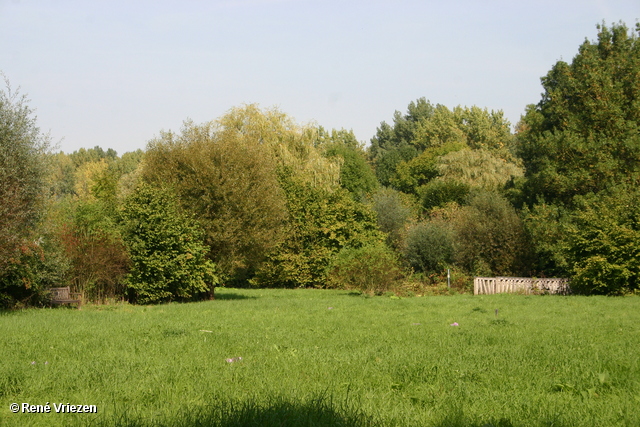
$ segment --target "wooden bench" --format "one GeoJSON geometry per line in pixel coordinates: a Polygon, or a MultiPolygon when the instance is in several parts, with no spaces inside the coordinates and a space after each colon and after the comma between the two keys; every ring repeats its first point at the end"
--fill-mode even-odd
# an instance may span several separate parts
{"type": "Polygon", "coordinates": [[[62,304],[77,304],[78,309],[80,309],[82,302],[81,297],[81,293],[74,293],[70,292],[70,287],[65,287],[51,288],[49,289],[51,296],[51,304],[61,305],[62,304]]]}

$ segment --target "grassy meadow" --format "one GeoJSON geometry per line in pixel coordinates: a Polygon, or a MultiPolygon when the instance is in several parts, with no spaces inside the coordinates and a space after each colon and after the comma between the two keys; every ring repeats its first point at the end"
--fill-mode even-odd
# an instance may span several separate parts
{"type": "Polygon", "coordinates": [[[345,291],[311,290],[256,290],[218,289],[216,301],[152,306],[111,305],[17,311],[0,313],[0,426],[54,425],[133,426],[249,425],[436,426],[640,426],[640,297],[620,298],[504,295],[478,296],[469,295],[402,298],[384,296],[368,297],[345,291]],[[53,403],[96,405],[98,414],[55,413],[53,403]],[[11,413],[10,404],[52,405],[51,413],[11,413]]]}

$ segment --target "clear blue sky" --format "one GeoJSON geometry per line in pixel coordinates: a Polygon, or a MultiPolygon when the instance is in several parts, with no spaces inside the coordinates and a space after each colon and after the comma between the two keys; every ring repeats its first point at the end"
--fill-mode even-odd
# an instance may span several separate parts
{"type": "Polygon", "coordinates": [[[187,117],[201,123],[221,116],[231,107],[254,102],[263,107],[277,106],[300,123],[315,122],[327,128],[353,129],[359,141],[368,142],[382,121],[390,122],[395,110],[405,111],[409,102],[420,97],[448,106],[473,105],[502,111],[514,125],[528,104],[540,101],[540,79],[558,59],[571,60],[584,40],[597,38],[596,24],[623,21],[632,29],[640,17],[640,0],[600,1],[453,1],[247,0],[175,1],[56,1],[0,0],[0,68],[14,88],[19,86],[37,112],[39,126],[66,152],[98,145],[123,153],[142,147],[161,130],[178,130],[187,117]]]}

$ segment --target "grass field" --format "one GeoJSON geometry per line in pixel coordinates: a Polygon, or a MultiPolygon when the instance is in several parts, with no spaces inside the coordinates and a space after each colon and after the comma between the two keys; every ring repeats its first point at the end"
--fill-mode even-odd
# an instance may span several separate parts
{"type": "Polygon", "coordinates": [[[366,297],[344,291],[219,289],[217,301],[153,306],[86,306],[81,310],[62,308],[0,313],[0,426],[104,425],[165,426],[214,425],[472,426],[640,426],[640,298],[533,296],[516,295],[417,297],[412,298],[366,297]],[[55,413],[54,403],[96,405],[97,414],[55,413]],[[9,404],[51,405],[51,413],[11,413],[9,404]]]}

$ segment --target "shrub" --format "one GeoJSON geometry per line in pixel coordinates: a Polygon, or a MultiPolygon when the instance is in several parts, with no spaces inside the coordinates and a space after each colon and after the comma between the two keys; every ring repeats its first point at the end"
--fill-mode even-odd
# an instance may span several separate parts
{"type": "Polygon", "coordinates": [[[203,233],[192,218],[186,216],[179,210],[176,197],[168,191],[143,185],[125,200],[121,213],[122,217],[124,241],[129,251],[132,263],[131,270],[126,279],[132,299],[140,303],[152,303],[176,300],[190,300],[208,293],[213,296],[213,290],[218,281],[214,273],[214,264],[205,258],[207,249],[202,242],[203,233]]]}
{"type": "Polygon", "coordinates": [[[391,188],[382,187],[373,195],[371,204],[373,209],[377,214],[377,220],[378,228],[383,232],[387,234],[387,244],[396,248],[400,247],[404,237],[405,227],[412,214],[411,209],[407,205],[403,199],[403,194],[398,191],[391,188]]]}
{"type": "Polygon", "coordinates": [[[100,200],[83,200],[66,207],[60,206],[58,216],[71,218],[57,218],[57,222],[63,222],[58,228],[58,238],[70,265],[68,280],[75,290],[83,293],[85,299],[92,301],[99,301],[111,298],[121,298],[125,296],[124,277],[128,271],[130,260],[117,223],[111,214],[111,208],[107,206],[100,200]]]}
{"type": "Polygon", "coordinates": [[[504,275],[521,274],[528,264],[529,254],[526,235],[522,222],[514,209],[505,198],[496,193],[490,192],[479,192],[470,198],[467,206],[460,208],[454,215],[452,222],[455,237],[454,252],[454,262],[468,272],[478,275],[485,275],[489,274],[504,275]]]}
{"type": "Polygon", "coordinates": [[[415,270],[420,272],[435,271],[442,271],[447,265],[451,264],[453,255],[453,238],[451,230],[442,224],[434,222],[423,222],[411,228],[408,232],[405,252],[405,256],[409,265],[415,270]]]}
{"type": "Polygon", "coordinates": [[[371,294],[380,294],[390,289],[396,281],[400,279],[403,275],[399,262],[395,253],[386,246],[379,243],[356,248],[345,248],[339,252],[330,266],[328,278],[329,286],[348,289],[356,289],[371,294]]]}
{"type": "Polygon", "coordinates": [[[634,189],[620,188],[598,197],[579,198],[578,208],[571,216],[571,225],[567,227],[566,246],[567,259],[570,267],[572,289],[580,293],[617,295],[631,292],[640,287],[640,207],[640,191],[634,189]]]}
{"type": "Polygon", "coordinates": [[[289,212],[288,229],[288,238],[269,253],[265,262],[259,269],[250,283],[263,287],[326,287],[327,270],[334,256],[345,247],[361,247],[374,242],[381,242],[383,237],[376,227],[375,213],[367,206],[354,200],[346,190],[338,189],[332,192],[310,185],[283,173],[282,182],[287,198],[287,207],[289,212]]]}

